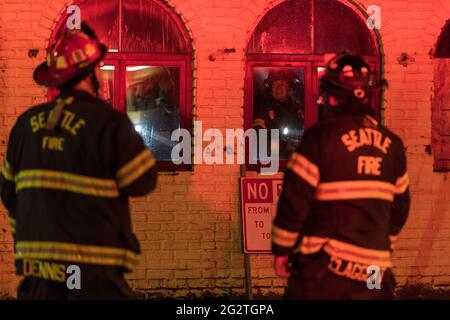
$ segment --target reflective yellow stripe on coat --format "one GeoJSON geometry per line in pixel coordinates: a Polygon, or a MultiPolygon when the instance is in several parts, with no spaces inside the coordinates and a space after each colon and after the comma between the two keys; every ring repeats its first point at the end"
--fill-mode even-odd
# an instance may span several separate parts
{"type": "Polygon", "coordinates": [[[23,189],[32,188],[43,188],[67,191],[77,193],[93,196],[104,197],[118,197],[119,195],[118,189],[115,180],[111,179],[102,179],[93,177],[78,175],[61,171],[43,170],[37,170],[33,169],[20,171],[15,177],[16,185],[16,191],[18,192],[23,189]]]}
{"type": "Polygon", "coordinates": [[[6,180],[13,182],[14,180],[14,178],[10,164],[5,160],[3,165],[1,169],[1,173],[6,180]]]}
{"type": "Polygon", "coordinates": [[[272,228],[272,241],[273,243],[282,247],[286,247],[289,248],[294,246],[298,238],[299,234],[298,232],[294,232],[286,230],[285,230],[274,225],[272,228]]]}
{"type": "Polygon", "coordinates": [[[392,267],[390,252],[386,250],[377,250],[365,248],[333,239],[323,237],[311,236],[304,236],[300,245],[294,252],[301,252],[304,254],[312,254],[318,252],[322,249],[333,257],[337,257],[344,260],[355,262],[368,265],[376,265],[380,267],[388,268],[392,267]]]}
{"type": "Polygon", "coordinates": [[[16,251],[15,256],[17,260],[30,259],[51,260],[90,264],[125,267],[129,270],[133,270],[139,262],[139,255],[129,250],[121,248],[74,244],[71,243],[49,242],[20,241],[16,243],[16,251]]]}
{"type": "Polygon", "coordinates": [[[9,222],[12,233],[15,234],[16,230],[16,220],[13,218],[9,216],[9,222]]]}
{"type": "Polygon", "coordinates": [[[323,183],[319,184],[315,196],[315,200],[326,201],[349,200],[360,199],[376,199],[385,200],[391,202],[393,201],[396,188],[393,184],[384,181],[364,180],[356,180],[354,181],[340,181],[323,183]]]}
{"type": "Polygon", "coordinates": [[[156,161],[151,152],[147,149],[145,149],[120,169],[118,171],[116,175],[117,181],[119,188],[123,188],[129,185],[143,175],[146,171],[150,169],[156,165],[156,161]]]}
{"type": "Polygon", "coordinates": [[[298,176],[309,184],[314,188],[318,186],[320,179],[319,168],[312,162],[302,155],[294,152],[288,164],[288,168],[294,172],[298,176]]]}
{"type": "Polygon", "coordinates": [[[406,191],[409,186],[409,177],[407,173],[404,174],[404,175],[396,180],[395,189],[395,193],[398,194],[402,194],[406,191]]]}

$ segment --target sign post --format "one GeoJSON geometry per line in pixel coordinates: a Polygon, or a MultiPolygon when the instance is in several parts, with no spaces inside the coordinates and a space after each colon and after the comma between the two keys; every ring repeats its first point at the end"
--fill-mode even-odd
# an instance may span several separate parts
{"type": "Polygon", "coordinates": [[[241,197],[241,216],[243,237],[244,264],[245,269],[247,298],[253,300],[252,287],[252,280],[249,254],[254,253],[271,253],[271,236],[272,222],[276,215],[276,209],[282,186],[282,179],[241,177],[240,185],[241,197]]]}

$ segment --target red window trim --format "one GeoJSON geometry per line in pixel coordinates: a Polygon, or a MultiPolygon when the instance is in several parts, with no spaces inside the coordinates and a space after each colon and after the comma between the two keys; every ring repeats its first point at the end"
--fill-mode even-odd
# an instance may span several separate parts
{"type": "MultiPolygon", "coordinates": [[[[256,67],[279,67],[292,68],[305,67],[305,111],[306,115],[305,122],[305,130],[318,121],[318,110],[316,106],[316,102],[318,97],[318,76],[316,71],[318,67],[324,66],[324,60],[323,55],[295,55],[291,54],[287,55],[277,54],[247,54],[246,59],[246,73],[244,87],[244,130],[252,128],[253,122],[253,69],[256,67]]],[[[380,122],[381,116],[381,91],[375,95],[372,103],[375,111],[375,118],[380,122]]],[[[365,56],[366,61],[373,66],[376,71],[380,74],[380,65],[379,56],[365,56]]],[[[246,167],[246,171],[259,171],[263,167],[269,167],[259,164],[249,164],[247,160],[246,167]]],[[[279,171],[284,171],[287,166],[287,160],[281,160],[279,166],[279,171]]],[[[246,152],[248,153],[248,146],[246,152]]]]}
{"type": "MultiPolygon", "coordinates": [[[[126,70],[126,66],[131,65],[138,64],[167,67],[180,67],[180,128],[185,129],[192,133],[192,88],[190,85],[192,77],[192,69],[188,66],[191,62],[189,55],[187,55],[183,58],[179,55],[177,60],[173,55],[169,60],[164,56],[159,55],[159,56],[143,54],[111,54],[111,56],[116,56],[119,62],[119,78],[122,82],[125,78],[126,70]]],[[[159,171],[166,171],[170,172],[175,171],[188,171],[192,170],[192,164],[183,164],[177,165],[170,161],[158,161],[157,167],[159,171]]],[[[126,107],[125,104],[125,86],[119,83],[119,102],[114,107],[124,112],[126,107]]]]}
{"type": "MultiPolygon", "coordinates": [[[[312,86],[312,91],[305,93],[305,98],[306,108],[310,108],[315,105],[314,101],[318,96],[318,79],[317,72],[313,72],[319,67],[324,65],[324,55],[318,54],[279,54],[269,53],[265,54],[259,53],[249,53],[249,47],[253,36],[258,26],[270,10],[276,10],[276,7],[286,1],[278,1],[275,5],[269,6],[265,12],[260,17],[258,21],[254,24],[252,32],[248,33],[247,44],[245,49],[246,55],[246,59],[244,91],[244,130],[251,128],[253,121],[253,71],[253,66],[259,64],[270,66],[279,66],[288,67],[297,63],[303,63],[308,62],[311,66],[310,82],[312,86]],[[308,102],[313,104],[308,106],[308,102]]],[[[367,62],[372,65],[379,75],[382,75],[382,56],[380,48],[379,36],[376,31],[368,28],[373,51],[376,55],[364,56],[367,62]]],[[[375,111],[375,118],[381,122],[381,114],[383,109],[381,104],[382,94],[381,88],[375,95],[372,103],[375,111]]],[[[340,0],[335,0],[348,7],[363,21],[367,18],[366,14],[352,2],[350,3],[340,0]]],[[[313,0],[312,17],[311,41],[312,52],[314,53],[315,42],[315,26],[314,21],[315,17],[314,2],[313,0]]],[[[245,167],[247,171],[259,171],[263,165],[259,164],[252,165],[246,162],[245,167]]],[[[287,166],[287,161],[280,161],[280,167],[279,171],[284,171],[287,166]]],[[[307,128],[312,124],[309,118],[304,128],[307,128]]],[[[305,84],[308,84],[308,75],[305,73],[305,84]]],[[[317,118],[317,108],[315,108],[317,118]]]]}
{"type": "MultiPolygon", "coordinates": [[[[434,71],[434,79],[435,85],[434,90],[434,94],[432,102],[432,129],[431,146],[433,158],[433,172],[450,172],[450,160],[447,154],[443,148],[448,142],[449,137],[448,133],[441,129],[443,125],[445,128],[445,122],[440,122],[441,119],[446,117],[445,112],[449,108],[446,108],[442,100],[442,94],[438,89],[442,84],[443,80],[436,70],[442,70],[440,64],[447,63],[450,59],[450,53],[442,49],[449,49],[443,44],[446,39],[444,37],[450,30],[450,20],[447,20],[440,33],[433,49],[434,62],[435,66],[434,71]]],[[[448,70],[448,65],[444,68],[448,70]]]]}
{"type": "MultiPolygon", "coordinates": [[[[162,0],[151,0],[163,9],[172,19],[176,24],[182,35],[187,49],[187,53],[144,53],[122,52],[108,52],[104,60],[109,65],[114,65],[116,70],[120,70],[120,65],[119,61],[134,60],[140,60],[148,64],[166,66],[174,66],[183,65],[184,73],[180,69],[180,109],[183,102],[183,115],[180,114],[180,127],[189,130],[192,135],[193,125],[192,111],[193,105],[193,50],[192,41],[184,23],[176,13],[173,8],[169,8],[162,0]],[[182,79],[184,79],[184,84],[182,84],[182,79]],[[176,62],[180,64],[173,64],[176,62]]],[[[164,172],[193,171],[193,164],[183,164],[177,165],[170,161],[159,161],[157,165],[158,170],[164,172]]],[[[67,16],[66,5],[59,18],[54,24],[51,35],[48,42],[49,46],[54,40],[58,31],[66,21],[67,16]]],[[[114,82],[114,87],[120,90],[115,90],[113,100],[115,106],[119,106],[122,102],[120,95],[123,90],[120,86],[120,76],[115,71],[114,82]]],[[[53,91],[48,89],[47,96],[49,100],[55,96],[53,91]]],[[[90,0],[76,0],[72,4],[79,5],[90,0]]],[[[124,107],[120,108],[123,112],[124,107]]]]}
{"type": "MultiPolygon", "coordinates": [[[[314,117],[317,117],[317,109],[311,108],[312,104],[312,82],[306,80],[311,78],[312,69],[311,64],[305,61],[296,61],[292,60],[284,61],[273,61],[265,57],[266,59],[246,61],[246,75],[244,87],[245,87],[244,104],[244,130],[251,129],[253,126],[254,115],[253,117],[253,69],[256,67],[265,67],[269,68],[274,67],[293,68],[291,69],[305,68],[305,129],[314,124],[308,121],[314,117]]],[[[246,171],[259,171],[260,168],[265,166],[261,164],[248,164],[249,149],[246,143],[246,157],[247,161],[246,166],[246,171]]],[[[280,160],[280,170],[287,168],[287,160],[280,160]]]]}
{"type": "MultiPolygon", "coordinates": [[[[125,112],[126,107],[124,98],[126,93],[126,89],[122,81],[125,81],[126,66],[134,64],[140,64],[153,66],[172,67],[180,67],[180,90],[179,94],[180,102],[180,128],[185,129],[192,133],[193,128],[192,121],[192,86],[190,85],[192,80],[192,69],[190,67],[191,60],[189,55],[182,55],[166,57],[162,55],[144,54],[124,54],[110,53],[104,59],[105,65],[112,65],[115,67],[114,74],[114,87],[113,108],[125,112]]],[[[177,165],[170,161],[158,161],[157,166],[158,170],[163,172],[184,171],[192,171],[192,164],[183,164],[177,165]]],[[[50,89],[48,92],[48,99],[54,98],[54,94],[50,89]]]]}

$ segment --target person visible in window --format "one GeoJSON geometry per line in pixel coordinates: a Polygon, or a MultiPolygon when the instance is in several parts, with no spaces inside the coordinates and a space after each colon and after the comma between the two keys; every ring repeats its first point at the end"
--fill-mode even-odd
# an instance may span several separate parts
{"type": "Polygon", "coordinates": [[[141,79],[136,79],[136,82],[130,87],[128,92],[131,106],[130,111],[139,111],[141,120],[139,124],[143,129],[141,133],[146,144],[153,149],[160,159],[170,159],[172,146],[175,144],[170,139],[173,131],[179,128],[179,107],[172,100],[175,85],[169,70],[162,67],[150,67],[142,70],[141,79]]]}
{"type": "Polygon", "coordinates": [[[373,91],[386,83],[376,79],[369,66],[361,57],[344,54],[335,57],[327,64],[326,71],[320,81],[320,99],[329,116],[307,130],[299,147],[292,155],[285,176],[272,233],[272,247],[275,258],[275,272],[282,277],[289,277],[286,295],[287,299],[392,299],[395,282],[392,271],[391,254],[398,235],[406,221],[410,205],[409,184],[404,146],[401,139],[374,119],[370,104],[373,91]]]}
{"type": "Polygon", "coordinates": [[[254,128],[261,129],[278,129],[280,137],[280,159],[286,159],[293,152],[298,145],[303,134],[304,126],[304,103],[303,105],[293,99],[292,94],[293,90],[300,85],[300,80],[293,70],[284,69],[274,71],[270,71],[268,77],[264,81],[268,94],[268,99],[264,105],[256,110],[253,124],[254,128]]]}
{"type": "Polygon", "coordinates": [[[10,134],[8,148],[1,174],[1,199],[8,211],[15,244],[16,273],[25,277],[18,289],[18,299],[125,299],[135,297],[124,278],[124,273],[134,269],[140,258],[139,243],[132,231],[128,197],[145,195],[155,188],[157,175],[154,156],[146,147],[126,114],[115,110],[106,102],[97,98],[102,88],[102,76],[100,66],[107,51],[87,25],[83,24],[82,30],[68,30],[50,47],[46,61],[35,69],[34,78],[38,84],[59,89],[61,93],[54,101],[33,107],[19,117],[10,134]]]}

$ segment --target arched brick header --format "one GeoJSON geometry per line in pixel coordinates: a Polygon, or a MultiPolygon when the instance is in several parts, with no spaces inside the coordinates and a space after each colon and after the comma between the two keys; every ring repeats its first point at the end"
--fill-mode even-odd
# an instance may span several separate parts
{"type": "MultiPolygon", "coordinates": [[[[247,51],[247,47],[258,25],[266,15],[270,11],[281,3],[286,2],[286,0],[276,0],[271,2],[263,8],[263,10],[259,15],[255,14],[250,10],[246,12],[245,19],[251,22],[248,29],[247,29],[245,41],[246,45],[245,51],[247,51]],[[253,13],[253,21],[251,21],[252,15],[251,13],[253,13]]],[[[352,0],[334,0],[352,9],[359,17],[362,21],[366,21],[368,17],[367,11],[365,7],[357,2],[352,0]]],[[[376,30],[369,30],[369,31],[376,47],[376,50],[379,54],[381,59],[383,59],[383,51],[380,33],[376,30]]],[[[383,68],[383,60],[380,67],[383,68]]]]}

